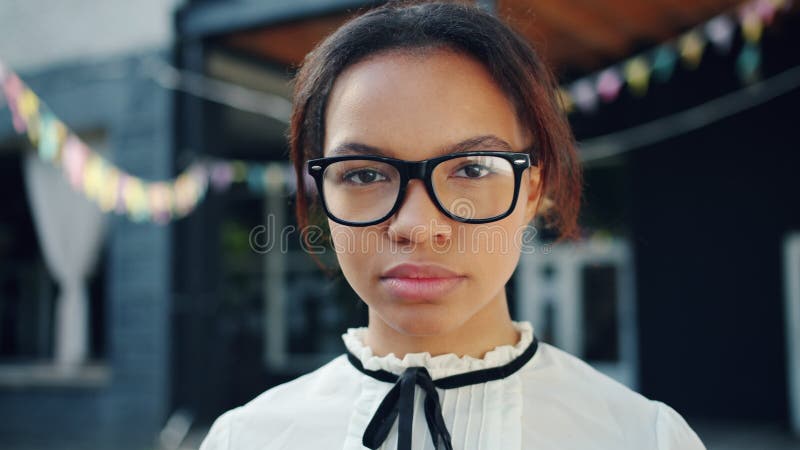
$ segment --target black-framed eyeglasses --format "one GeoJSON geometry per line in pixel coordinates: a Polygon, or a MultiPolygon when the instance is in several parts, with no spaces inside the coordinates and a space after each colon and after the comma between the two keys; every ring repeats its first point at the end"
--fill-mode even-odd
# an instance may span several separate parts
{"type": "Polygon", "coordinates": [[[340,224],[351,226],[367,226],[382,222],[395,213],[401,206],[408,183],[412,179],[422,179],[430,198],[440,211],[448,217],[459,222],[476,224],[496,221],[508,216],[512,212],[518,196],[522,173],[532,165],[529,152],[485,151],[472,151],[455,153],[420,161],[409,161],[374,155],[349,155],[312,159],[307,162],[307,171],[314,179],[327,216],[340,224]]]}

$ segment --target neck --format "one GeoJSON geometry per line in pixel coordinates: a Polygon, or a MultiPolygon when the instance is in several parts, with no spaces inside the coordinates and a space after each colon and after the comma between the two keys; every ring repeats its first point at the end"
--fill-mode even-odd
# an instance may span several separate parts
{"type": "Polygon", "coordinates": [[[369,312],[369,324],[364,340],[376,356],[384,356],[391,353],[402,359],[406,353],[429,352],[432,356],[453,353],[460,357],[466,355],[480,359],[488,352],[501,345],[516,345],[521,337],[511,320],[504,289],[501,290],[492,301],[465,322],[451,329],[435,335],[413,335],[405,334],[391,327],[371,310],[369,312]]]}

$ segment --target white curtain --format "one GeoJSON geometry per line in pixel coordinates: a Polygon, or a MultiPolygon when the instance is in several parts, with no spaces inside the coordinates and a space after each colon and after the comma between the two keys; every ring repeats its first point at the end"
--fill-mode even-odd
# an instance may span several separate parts
{"type": "Polygon", "coordinates": [[[40,160],[34,152],[27,152],[23,157],[23,168],[27,194],[45,264],[59,286],[59,295],[55,308],[55,362],[61,368],[67,370],[77,368],[87,360],[89,340],[88,301],[86,281],[94,266],[103,241],[105,222],[104,214],[81,193],[74,191],[69,185],[60,169],[50,163],[40,160]]]}

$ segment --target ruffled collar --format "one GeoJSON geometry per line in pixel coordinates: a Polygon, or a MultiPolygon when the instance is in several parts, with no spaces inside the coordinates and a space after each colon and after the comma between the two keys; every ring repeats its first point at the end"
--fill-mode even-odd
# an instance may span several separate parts
{"type": "Polygon", "coordinates": [[[383,356],[374,355],[371,348],[364,344],[364,336],[367,327],[349,328],[342,338],[348,351],[360,361],[364,369],[371,370],[382,370],[396,374],[400,374],[410,367],[426,367],[432,379],[436,379],[484,369],[506,365],[521,355],[532,343],[534,335],[531,323],[527,321],[512,321],[513,326],[520,332],[520,339],[515,345],[508,344],[498,346],[486,353],[483,358],[477,358],[467,355],[460,357],[453,353],[433,356],[428,352],[408,353],[401,360],[393,353],[383,356]]]}

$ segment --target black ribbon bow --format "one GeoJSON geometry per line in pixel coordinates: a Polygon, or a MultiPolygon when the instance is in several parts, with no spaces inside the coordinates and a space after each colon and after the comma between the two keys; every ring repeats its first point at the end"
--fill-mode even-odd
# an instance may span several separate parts
{"type": "Polygon", "coordinates": [[[391,389],[386,395],[368,425],[363,436],[362,444],[372,450],[377,449],[385,440],[388,435],[395,420],[399,413],[398,438],[398,450],[411,450],[412,426],[415,388],[418,384],[422,388],[426,395],[424,403],[425,416],[435,449],[439,449],[438,442],[441,437],[445,450],[452,450],[451,438],[444,421],[442,414],[437,391],[430,375],[425,367],[410,367],[405,370],[391,389]]]}
{"type": "Polygon", "coordinates": [[[536,353],[538,346],[538,339],[533,335],[532,341],[523,353],[510,362],[502,366],[488,368],[441,378],[434,381],[425,367],[409,367],[400,376],[384,370],[371,370],[364,368],[359,358],[347,351],[347,358],[355,369],[377,380],[394,384],[382,401],[369,423],[363,435],[362,444],[369,449],[376,450],[385,440],[399,414],[398,437],[398,450],[411,450],[411,443],[415,388],[418,384],[426,395],[424,403],[425,416],[435,449],[439,449],[440,438],[445,450],[452,450],[451,438],[444,421],[436,388],[450,389],[502,379],[511,375],[524,366],[536,353]]]}

